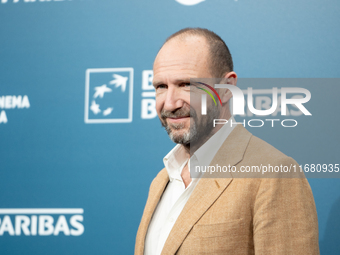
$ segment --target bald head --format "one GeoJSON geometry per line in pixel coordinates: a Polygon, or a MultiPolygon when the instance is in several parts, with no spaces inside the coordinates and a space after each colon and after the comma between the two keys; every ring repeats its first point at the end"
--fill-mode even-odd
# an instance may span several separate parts
{"type": "Polygon", "coordinates": [[[208,67],[212,76],[216,78],[222,78],[227,73],[233,71],[233,64],[232,57],[228,48],[225,43],[218,35],[211,31],[206,29],[198,28],[185,28],[175,33],[167,38],[161,49],[166,45],[175,41],[178,44],[196,41],[199,42],[196,46],[199,51],[202,51],[202,46],[207,50],[208,54],[204,60],[208,63],[208,67]]]}
{"type": "Polygon", "coordinates": [[[175,75],[179,74],[183,71],[187,69],[189,77],[202,77],[200,78],[209,77],[213,77],[209,67],[209,52],[207,43],[205,38],[201,36],[188,36],[184,37],[177,37],[173,38],[165,43],[158,53],[154,62],[154,71],[163,71],[165,67],[168,70],[172,69],[173,71],[176,67],[177,71],[173,74],[175,75]],[[194,71],[197,73],[190,73],[194,71]]]}

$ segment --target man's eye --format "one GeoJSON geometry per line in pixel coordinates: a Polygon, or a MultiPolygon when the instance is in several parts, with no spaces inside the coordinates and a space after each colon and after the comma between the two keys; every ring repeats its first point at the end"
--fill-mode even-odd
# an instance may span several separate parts
{"type": "Polygon", "coordinates": [[[166,88],[166,85],[165,84],[161,84],[157,86],[156,89],[162,89],[166,88]]]}

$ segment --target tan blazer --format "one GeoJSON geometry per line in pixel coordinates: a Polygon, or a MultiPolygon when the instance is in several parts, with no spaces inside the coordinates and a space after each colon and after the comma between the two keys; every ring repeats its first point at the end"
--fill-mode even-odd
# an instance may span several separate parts
{"type": "MultiPolygon", "coordinates": [[[[169,235],[162,251],[162,255],[168,254],[189,255],[206,254],[301,254],[306,255],[319,254],[317,214],[313,197],[308,181],[304,178],[238,178],[231,174],[224,174],[222,179],[218,174],[212,178],[202,178],[194,190],[169,235]]],[[[251,135],[242,125],[238,125],[228,137],[212,161],[211,165],[234,165],[238,167],[266,164],[289,166],[296,162],[257,137],[251,135]]],[[[169,180],[166,169],[162,169],[152,183],[147,201],[136,238],[135,255],[142,255],[144,251],[144,243],[149,224],[154,211],[169,180]]]]}

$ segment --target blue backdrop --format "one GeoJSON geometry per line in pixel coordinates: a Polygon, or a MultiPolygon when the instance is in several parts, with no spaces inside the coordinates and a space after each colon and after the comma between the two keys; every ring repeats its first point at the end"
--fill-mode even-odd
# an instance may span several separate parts
{"type": "MultiPolygon", "coordinates": [[[[296,1],[244,0],[208,0],[204,1],[176,0],[121,1],[105,0],[0,0],[0,238],[0,254],[133,254],[135,237],[151,181],[163,166],[162,159],[174,145],[169,139],[154,113],[154,94],[150,85],[152,64],[156,54],[166,37],[184,27],[203,27],[213,30],[225,40],[233,56],[236,73],[242,78],[340,78],[340,64],[339,1],[305,0],[296,1]]],[[[333,86],[322,98],[313,103],[315,117],[293,133],[281,133],[274,129],[267,131],[249,130],[301,163],[339,164],[338,108],[339,87],[333,86]],[[319,106],[330,111],[319,111],[319,106]]],[[[340,179],[310,179],[318,213],[321,254],[338,254],[340,249],[340,179]]],[[[319,79],[321,87],[326,79],[319,79]]]]}

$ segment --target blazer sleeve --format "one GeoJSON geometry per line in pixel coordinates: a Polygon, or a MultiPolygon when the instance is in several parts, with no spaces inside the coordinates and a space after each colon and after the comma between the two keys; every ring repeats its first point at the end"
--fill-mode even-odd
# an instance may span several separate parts
{"type": "MultiPolygon", "coordinates": [[[[306,178],[302,176],[299,178],[270,178],[262,179],[257,192],[254,204],[253,229],[253,233],[255,254],[308,254],[310,255],[319,254],[318,235],[318,225],[316,209],[312,191],[306,178]]],[[[291,158],[287,158],[282,165],[298,164],[291,158]]]]}

